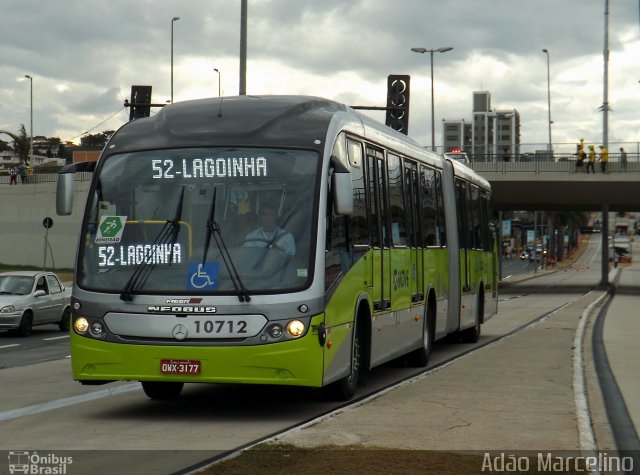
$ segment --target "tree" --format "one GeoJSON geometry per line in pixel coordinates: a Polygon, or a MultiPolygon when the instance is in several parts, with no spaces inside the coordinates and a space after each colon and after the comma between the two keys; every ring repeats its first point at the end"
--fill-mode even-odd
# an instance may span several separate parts
{"type": "Polygon", "coordinates": [[[115,132],[112,130],[106,131],[96,134],[88,134],[81,138],[81,146],[85,148],[103,149],[109,139],[115,132]]]}
{"type": "Polygon", "coordinates": [[[65,159],[67,164],[72,163],[72,159],[73,153],[71,146],[70,147],[68,142],[65,146],[65,144],[60,143],[58,146],[58,150],[57,154],[58,158],[63,158],[65,159]]]}
{"type": "Polygon", "coordinates": [[[14,140],[14,150],[18,156],[19,160],[23,161],[27,164],[29,160],[30,146],[30,139],[26,131],[24,124],[22,123],[18,134],[14,140]]]}

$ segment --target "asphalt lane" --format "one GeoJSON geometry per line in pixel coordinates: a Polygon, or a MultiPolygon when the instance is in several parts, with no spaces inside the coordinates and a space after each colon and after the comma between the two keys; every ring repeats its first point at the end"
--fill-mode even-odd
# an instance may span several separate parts
{"type": "Polygon", "coordinates": [[[9,331],[0,331],[0,369],[4,369],[8,368],[61,359],[69,356],[69,336],[68,332],[61,332],[57,325],[43,325],[34,327],[32,334],[28,337],[22,337],[9,331]]]}

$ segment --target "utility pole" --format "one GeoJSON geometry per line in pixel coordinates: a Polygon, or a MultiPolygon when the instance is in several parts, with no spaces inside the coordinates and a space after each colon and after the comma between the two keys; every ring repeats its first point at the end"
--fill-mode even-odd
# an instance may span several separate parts
{"type": "Polygon", "coordinates": [[[241,20],[240,43],[240,66],[239,89],[239,95],[246,95],[246,72],[247,50],[247,0],[241,0],[241,20]]]}
{"type": "MultiPolygon", "coordinates": [[[[608,38],[609,6],[609,0],[605,0],[604,25],[604,40],[603,61],[604,65],[603,80],[603,103],[601,107],[603,114],[602,145],[608,149],[608,113],[609,109],[608,98],[608,63],[609,59],[608,38]]],[[[601,231],[602,241],[602,250],[601,248],[602,263],[601,284],[603,287],[608,285],[608,258],[609,254],[608,235],[608,219],[609,207],[606,202],[602,207],[602,227],[601,231]]]]}

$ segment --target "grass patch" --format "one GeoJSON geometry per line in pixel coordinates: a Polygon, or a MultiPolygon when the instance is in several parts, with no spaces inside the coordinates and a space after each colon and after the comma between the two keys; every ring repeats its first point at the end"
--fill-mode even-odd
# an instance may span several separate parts
{"type": "Polygon", "coordinates": [[[244,452],[237,457],[220,462],[201,472],[205,474],[242,475],[249,473],[258,473],[262,475],[289,474],[293,473],[313,475],[326,475],[330,473],[350,474],[369,473],[394,473],[427,475],[432,474],[451,474],[478,473],[482,463],[482,457],[473,455],[453,454],[444,452],[388,449],[354,446],[323,446],[307,449],[288,445],[262,444],[244,452]]]}
{"type": "MultiPolygon", "coordinates": [[[[262,475],[297,474],[311,475],[376,473],[383,474],[457,475],[462,474],[482,474],[483,463],[486,463],[484,455],[477,452],[473,453],[420,450],[408,450],[355,446],[322,446],[306,449],[287,444],[276,444],[268,443],[259,445],[243,452],[237,457],[220,462],[198,473],[222,475],[244,475],[248,473],[258,473],[262,475]]],[[[516,470],[510,473],[527,474],[541,474],[535,460],[535,456],[529,456],[530,463],[528,468],[523,471],[516,470]]],[[[576,473],[574,469],[559,470],[560,473],[576,473]]]]}

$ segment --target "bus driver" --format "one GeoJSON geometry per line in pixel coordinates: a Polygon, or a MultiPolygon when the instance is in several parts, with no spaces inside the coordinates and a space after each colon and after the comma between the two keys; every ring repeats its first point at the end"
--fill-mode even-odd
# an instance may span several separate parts
{"type": "Polygon", "coordinates": [[[258,215],[260,227],[248,233],[243,242],[243,247],[275,247],[280,249],[288,256],[294,256],[296,251],[294,238],[289,232],[276,225],[277,215],[275,207],[269,204],[261,205],[258,215]]]}

